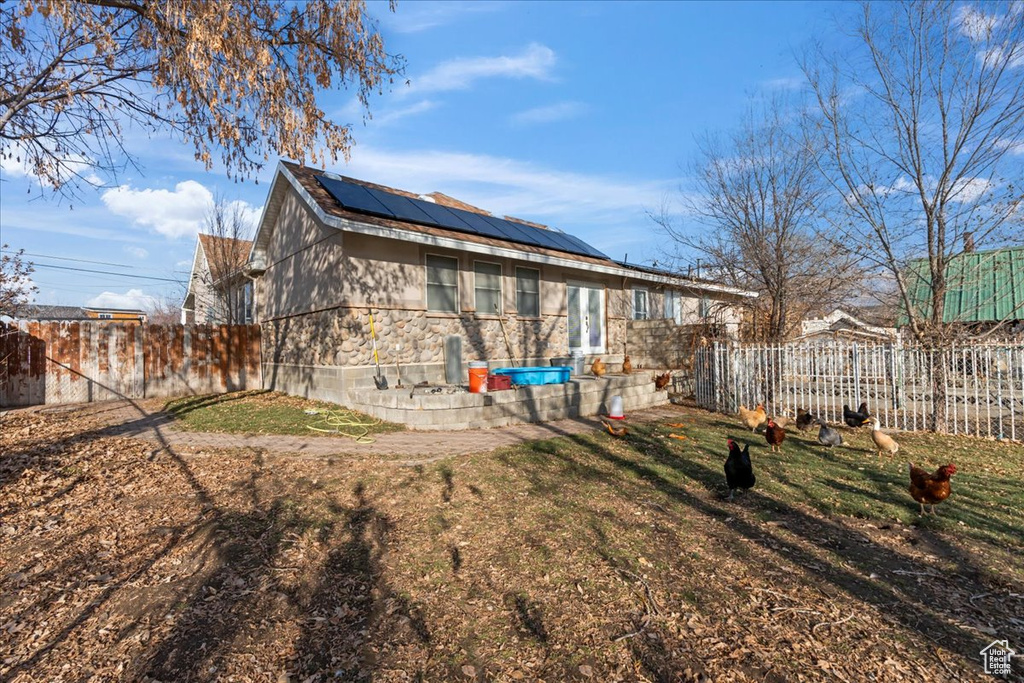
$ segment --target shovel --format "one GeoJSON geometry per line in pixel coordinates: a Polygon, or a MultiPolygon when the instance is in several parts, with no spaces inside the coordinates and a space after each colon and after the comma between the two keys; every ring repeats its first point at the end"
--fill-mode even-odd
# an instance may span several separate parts
{"type": "Polygon", "coordinates": [[[376,369],[376,375],[374,378],[374,383],[378,390],[384,390],[388,388],[387,378],[382,375],[380,367],[375,332],[374,322],[373,320],[372,311],[370,311],[369,316],[373,353],[376,369]]]}

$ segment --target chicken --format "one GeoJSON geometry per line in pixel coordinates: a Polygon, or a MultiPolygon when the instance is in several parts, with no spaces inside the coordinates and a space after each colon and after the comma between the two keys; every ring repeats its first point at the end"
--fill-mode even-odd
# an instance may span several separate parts
{"type": "Polygon", "coordinates": [[[817,422],[820,426],[817,440],[819,444],[827,446],[831,449],[838,445],[843,445],[843,440],[841,434],[836,430],[828,425],[824,420],[818,419],[817,422]]]}
{"type": "Polygon", "coordinates": [[[817,423],[817,418],[807,410],[800,408],[797,410],[796,425],[797,429],[801,431],[805,431],[817,423]]]}
{"type": "Polygon", "coordinates": [[[728,500],[733,500],[734,491],[738,488],[749,489],[755,485],[756,480],[752,468],[748,445],[741,451],[738,445],[731,439],[727,439],[729,455],[724,465],[727,484],[730,491],[728,500]]]}
{"type": "Polygon", "coordinates": [[[863,401],[860,405],[857,411],[851,411],[848,405],[843,405],[843,415],[845,423],[849,426],[855,428],[866,424],[871,420],[871,416],[868,410],[867,403],[863,401]]]}
{"type": "Polygon", "coordinates": [[[896,454],[899,449],[899,444],[891,437],[880,430],[880,425],[879,421],[876,417],[872,419],[873,425],[872,434],[872,438],[876,446],[878,457],[882,456],[883,452],[892,455],[896,454]]]}
{"type": "Polygon", "coordinates": [[[782,415],[774,418],[776,425],[784,429],[792,422],[793,418],[789,415],[782,415]]]}
{"type": "Polygon", "coordinates": [[[622,372],[625,374],[630,374],[632,371],[632,364],[630,358],[627,354],[624,358],[622,365],[622,372]]]}
{"type": "Polygon", "coordinates": [[[909,491],[911,495],[921,505],[921,515],[926,514],[925,504],[931,505],[931,513],[935,514],[935,505],[945,500],[951,493],[950,479],[957,471],[956,465],[951,464],[943,465],[932,475],[908,462],[908,469],[910,481],[909,491]]]}
{"type": "Polygon", "coordinates": [[[628,433],[628,429],[625,427],[615,427],[607,422],[602,422],[610,434],[617,437],[625,437],[628,433]]]}
{"type": "Polygon", "coordinates": [[[776,452],[777,449],[781,454],[781,447],[786,435],[785,429],[778,425],[776,421],[772,419],[768,419],[766,428],[764,434],[766,442],[770,445],[772,452],[776,452]]]}
{"type": "Polygon", "coordinates": [[[661,375],[654,377],[654,382],[657,390],[663,390],[670,384],[672,380],[672,376],[670,372],[666,372],[661,375]]]}
{"type": "Polygon", "coordinates": [[[760,425],[763,424],[767,417],[763,404],[759,403],[754,410],[750,410],[741,404],[738,410],[738,414],[742,423],[755,432],[760,425]]]}
{"type": "Polygon", "coordinates": [[[605,375],[607,370],[605,363],[600,357],[593,362],[592,367],[592,373],[597,376],[600,377],[605,375]]]}

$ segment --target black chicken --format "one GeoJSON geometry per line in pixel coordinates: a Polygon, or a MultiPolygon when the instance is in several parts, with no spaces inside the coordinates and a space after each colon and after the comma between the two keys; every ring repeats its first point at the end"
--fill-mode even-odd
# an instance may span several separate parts
{"type": "Polygon", "coordinates": [[[728,486],[730,490],[729,501],[733,500],[734,492],[736,488],[750,489],[754,486],[756,480],[752,468],[752,464],[749,453],[749,445],[746,445],[742,451],[732,439],[728,439],[729,455],[724,465],[724,469],[728,486]]]}
{"type": "Polygon", "coordinates": [[[817,418],[807,410],[800,408],[797,411],[796,423],[795,423],[798,430],[805,431],[813,425],[817,423],[817,418]]]}
{"type": "Polygon", "coordinates": [[[851,411],[848,405],[843,405],[843,414],[845,423],[852,428],[860,427],[870,421],[872,417],[868,410],[867,402],[862,402],[857,411],[851,411]]]}
{"type": "Polygon", "coordinates": [[[830,449],[843,444],[842,436],[837,430],[831,427],[823,420],[819,419],[817,422],[820,426],[818,437],[818,443],[829,447],[830,449]]]}

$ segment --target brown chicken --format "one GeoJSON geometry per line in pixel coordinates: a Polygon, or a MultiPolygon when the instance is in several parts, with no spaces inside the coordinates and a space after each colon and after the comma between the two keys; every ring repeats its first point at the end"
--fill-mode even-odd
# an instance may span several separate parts
{"type": "Polygon", "coordinates": [[[614,427],[610,423],[602,421],[604,425],[610,434],[617,437],[623,437],[627,435],[628,431],[627,427],[614,427]]]}
{"type": "Polygon", "coordinates": [[[931,505],[931,514],[935,514],[935,505],[945,500],[951,493],[950,477],[957,473],[956,465],[950,464],[941,466],[935,473],[931,474],[913,465],[913,463],[908,463],[910,483],[909,490],[910,494],[921,505],[921,515],[926,514],[925,504],[931,505]]]}
{"type": "Polygon", "coordinates": [[[781,446],[786,436],[785,429],[777,424],[774,420],[768,419],[766,428],[764,434],[766,441],[771,447],[772,453],[777,451],[781,453],[781,446]]]}
{"type": "Polygon", "coordinates": [[[759,426],[765,422],[767,416],[763,404],[758,403],[754,410],[750,410],[740,404],[738,414],[742,423],[755,432],[759,426]]]}
{"type": "Polygon", "coordinates": [[[622,365],[622,372],[625,374],[630,374],[632,371],[632,364],[630,358],[627,354],[624,358],[622,365]]]}
{"type": "Polygon", "coordinates": [[[597,358],[593,363],[592,368],[592,373],[597,376],[600,377],[605,375],[607,370],[605,362],[601,358],[597,358]]]}
{"type": "Polygon", "coordinates": [[[672,376],[670,372],[666,372],[661,375],[655,376],[654,381],[657,390],[661,390],[666,388],[670,384],[672,380],[672,376]]]}

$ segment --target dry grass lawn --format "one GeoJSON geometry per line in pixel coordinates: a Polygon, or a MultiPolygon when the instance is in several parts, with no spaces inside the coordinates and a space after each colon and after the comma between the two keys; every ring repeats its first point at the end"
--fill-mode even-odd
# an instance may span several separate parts
{"type": "Polygon", "coordinates": [[[778,455],[728,417],[679,408],[676,428],[662,423],[636,424],[623,440],[603,433],[544,441],[417,467],[360,460],[319,460],[255,451],[160,451],[142,441],[104,436],[87,417],[16,412],[0,415],[0,675],[4,681],[538,681],[911,681],[984,680],[978,651],[997,637],[1024,648],[1024,449],[1019,445],[922,435],[900,435],[902,453],[932,467],[952,460],[959,467],[953,493],[936,518],[921,519],[905,488],[904,460],[878,463],[867,433],[843,432],[854,447],[829,453],[791,436],[778,455]],[[727,435],[750,440],[759,486],[728,503],[721,468],[727,435]]]}

